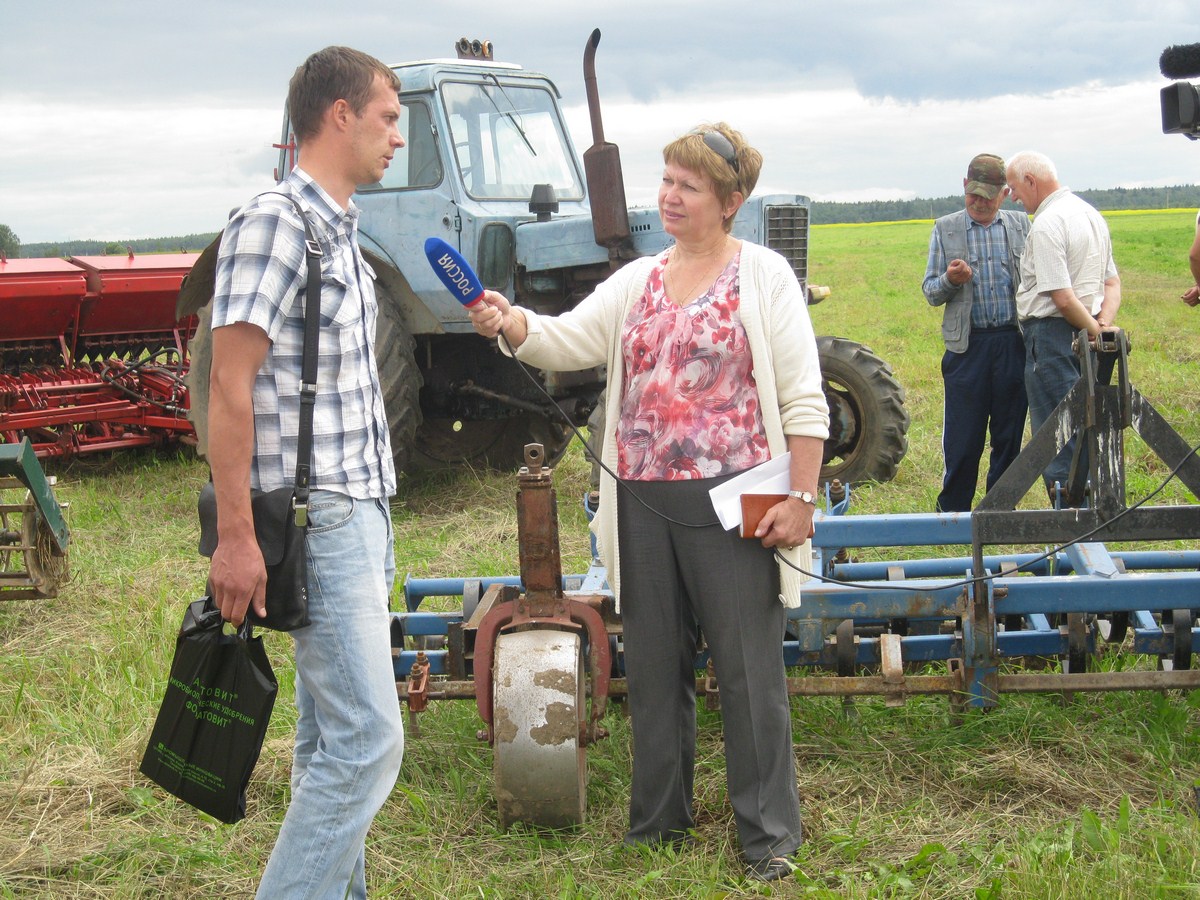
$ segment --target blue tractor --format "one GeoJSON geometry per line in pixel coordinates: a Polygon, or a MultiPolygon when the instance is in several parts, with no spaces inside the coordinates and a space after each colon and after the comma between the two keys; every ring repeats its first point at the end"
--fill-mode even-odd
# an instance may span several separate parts
{"type": "MultiPolygon", "coordinates": [[[[474,335],[464,310],[436,279],[423,254],[424,241],[432,235],[446,240],[470,261],[486,286],[542,313],[568,310],[622,264],[670,245],[655,208],[627,208],[617,147],[604,141],[595,82],[594,57],[599,30],[587,41],[584,69],[594,143],[581,159],[572,144],[559,103],[560,92],[546,76],[494,59],[488,42],[459,40],[456,57],[395,65],[402,84],[400,129],[406,140],[380,182],[359,187],[361,245],[376,273],[380,312],[376,344],[394,452],[400,470],[468,463],[512,470],[520,466],[525,445],[541,443],[551,465],[561,456],[571,438],[563,413],[577,426],[589,423],[604,385],[604,371],[534,372],[559,410],[490,342],[474,335]]],[[[833,422],[822,477],[847,482],[891,479],[906,451],[909,419],[902,389],[888,366],[864,345],[838,337],[818,338],[833,422]]],[[[734,235],[769,245],[789,259],[803,284],[808,280],[809,201],[801,195],[752,196],[737,221],[734,235]]],[[[285,116],[277,177],[295,165],[295,142],[285,116]]],[[[810,304],[824,298],[829,290],[809,287],[810,304]]]]}

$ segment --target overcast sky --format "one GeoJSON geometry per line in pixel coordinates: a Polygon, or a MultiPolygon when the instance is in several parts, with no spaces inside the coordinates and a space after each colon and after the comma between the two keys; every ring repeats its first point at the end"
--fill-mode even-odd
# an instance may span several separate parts
{"type": "Polygon", "coordinates": [[[230,209],[271,184],[287,79],[308,53],[332,43],[352,45],[391,63],[450,55],[459,36],[492,40],[497,58],[545,73],[558,84],[579,152],[592,143],[583,87],[582,55],[592,28],[603,30],[596,61],[606,140],[619,144],[630,202],[652,202],[661,170],[661,146],[702,121],[728,120],[764,153],[759,192],[805,193],[817,201],[940,197],[960,191],[966,163],[976,152],[1044,151],[1057,163],[1063,183],[1078,189],[1200,182],[1200,143],[1161,133],[1158,57],[1166,46],[1200,42],[1197,0],[1051,0],[970,4],[955,0],[725,0],[605,0],[595,3],[362,0],[352,3],[258,0],[136,0],[23,2],[4,0],[0,12],[0,218],[24,243],[81,238],[121,239],[219,231],[230,209]]]}

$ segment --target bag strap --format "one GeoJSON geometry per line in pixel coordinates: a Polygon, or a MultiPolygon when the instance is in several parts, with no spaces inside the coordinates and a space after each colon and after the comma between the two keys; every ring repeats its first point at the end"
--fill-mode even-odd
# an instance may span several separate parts
{"type": "Polygon", "coordinates": [[[305,235],[305,252],[307,267],[304,338],[300,386],[300,413],[293,504],[296,527],[306,528],[310,486],[313,422],[317,390],[317,376],[320,302],[321,296],[320,263],[322,256],[322,250],[312,231],[308,219],[296,198],[290,193],[277,192],[290,199],[302,221],[305,235]]]}

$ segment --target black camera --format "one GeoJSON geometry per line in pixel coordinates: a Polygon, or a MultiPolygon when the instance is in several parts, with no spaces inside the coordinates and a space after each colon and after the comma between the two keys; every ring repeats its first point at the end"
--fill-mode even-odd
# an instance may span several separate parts
{"type": "Polygon", "coordinates": [[[1183,134],[1193,140],[1200,136],[1200,92],[1195,85],[1187,82],[1176,82],[1160,90],[1163,130],[1167,134],[1183,134]]]}
{"type": "MultiPolygon", "coordinates": [[[[1200,136],[1200,92],[1196,85],[1183,81],[1178,81],[1160,90],[1162,125],[1163,132],[1169,134],[1183,134],[1193,141],[1200,136]]],[[[1188,78],[1200,76],[1200,44],[1174,45],[1165,49],[1160,58],[1160,70],[1164,76],[1171,78],[1188,78]]]]}

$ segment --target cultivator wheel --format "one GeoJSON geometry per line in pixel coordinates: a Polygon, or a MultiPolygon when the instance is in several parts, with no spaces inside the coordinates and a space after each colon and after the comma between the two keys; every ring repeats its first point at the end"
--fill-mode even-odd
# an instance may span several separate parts
{"type": "Polygon", "coordinates": [[[1124,642],[1129,630],[1130,617],[1128,612],[1113,612],[1105,615],[1098,621],[1099,631],[1103,639],[1107,643],[1119,646],[1124,642]]]}
{"type": "Polygon", "coordinates": [[[501,826],[506,828],[516,821],[535,822],[544,827],[558,828],[576,826],[583,822],[586,797],[586,752],[580,741],[581,729],[587,716],[585,682],[580,636],[566,630],[534,630],[503,633],[497,637],[494,655],[494,780],[501,826]]]}
{"type": "Polygon", "coordinates": [[[0,478],[0,600],[44,598],[55,597],[67,577],[67,557],[55,552],[53,534],[38,510],[33,495],[15,478],[0,478]],[[20,502],[9,502],[6,497],[20,489],[24,493],[20,502]]]}

